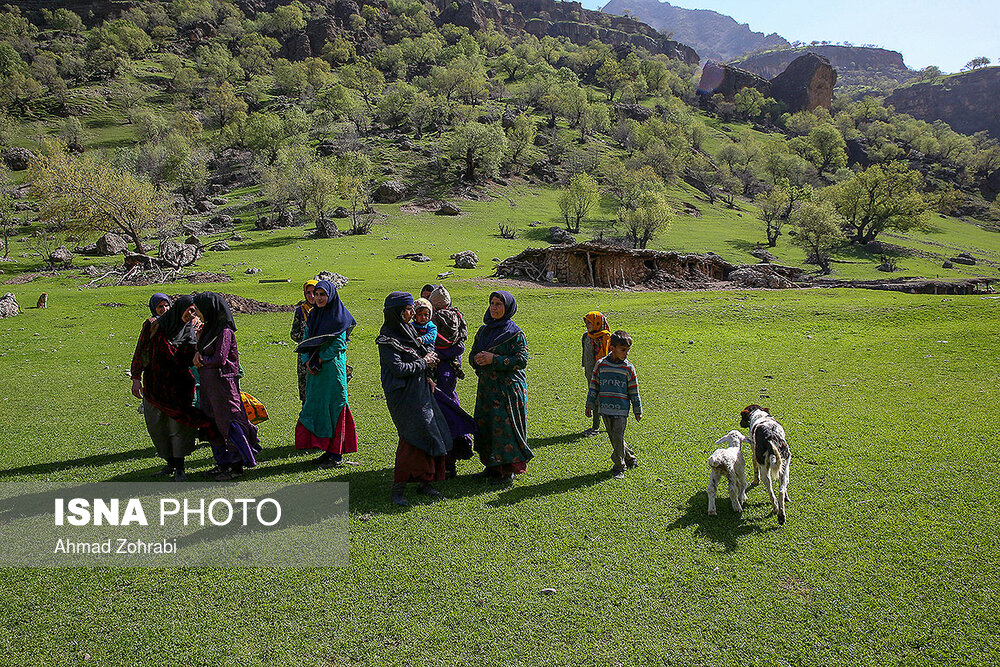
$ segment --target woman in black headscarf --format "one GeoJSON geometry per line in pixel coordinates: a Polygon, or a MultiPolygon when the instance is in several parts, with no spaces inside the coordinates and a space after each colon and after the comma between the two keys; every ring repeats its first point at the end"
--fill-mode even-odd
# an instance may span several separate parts
{"type": "Polygon", "coordinates": [[[447,454],[452,441],[446,420],[433,396],[429,373],[437,358],[435,352],[426,350],[410,322],[414,314],[412,296],[405,292],[393,292],[386,299],[384,305],[384,323],[377,338],[381,369],[381,381],[389,412],[399,434],[391,499],[396,505],[407,506],[408,502],[403,492],[407,482],[419,482],[421,492],[435,498],[442,496],[429,482],[445,479],[447,454]]]}
{"type": "MultiPolygon", "coordinates": [[[[210,424],[206,416],[193,407],[195,384],[190,368],[195,352],[196,335],[193,299],[189,296],[182,296],[168,309],[162,309],[159,316],[150,318],[145,324],[132,361],[133,394],[143,399],[143,414],[147,429],[158,455],[166,461],[166,466],[154,476],[172,475],[175,481],[186,481],[184,458],[196,447],[195,439],[199,428],[207,428],[210,424]]],[[[151,313],[167,298],[159,293],[150,303],[151,313]]]]}
{"type": "Polygon", "coordinates": [[[216,481],[227,481],[241,476],[244,468],[256,466],[256,456],[261,450],[257,435],[257,429],[248,419],[241,400],[239,385],[239,359],[235,335],[236,327],[229,305],[220,293],[206,292],[194,296],[194,304],[204,324],[197,343],[198,350],[194,357],[194,364],[200,371],[200,386],[201,408],[214,423],[221,437],[211,442],[217,466],[216,481]]]}

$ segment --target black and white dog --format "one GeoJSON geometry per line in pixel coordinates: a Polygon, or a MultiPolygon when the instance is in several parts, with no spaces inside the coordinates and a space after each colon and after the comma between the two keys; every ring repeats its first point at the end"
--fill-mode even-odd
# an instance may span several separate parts
{"type": "Polygon", "coordinates": [[[791,502],[787,490],[789,482],[791,453],[783,428],[770,414],[768,410],[757,405],[750,405],[741,412],[741,426],[749,429],[750,439],[753,444],[754,479],[750,486],[756,486],[761,480],[761,468],[764,470],[763,479],[773,507],[777,514],[779,524],[785,524],[785,502],[791,502]],[[778,482],[778,491],[777,498],[772,485],[772,478],[778,482]]]}

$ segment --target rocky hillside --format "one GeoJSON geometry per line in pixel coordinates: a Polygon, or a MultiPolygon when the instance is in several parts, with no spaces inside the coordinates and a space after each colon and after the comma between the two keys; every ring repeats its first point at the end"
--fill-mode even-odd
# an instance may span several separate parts
{"type": "Polygon", "coordinates": [[[916,76],[916,72],[907,68],[899,52],[873,47],[853,47],[833,45],[818,45],[773,50],[751,55],[736,60],[732,63],[769,80],[785,70],[792,61],[808,52],[824,56],[838,72],[838,93],[843,94],[853,90],[860,92],[886,92],[916,76]]]}
{"type": "Polygon", "coordinates": [[[686,9],[656,0],[612,0],[600,10],[608,14],[621,15],[629,14],[677,40],[694,48],[704,60],[727,61],[747,53],[775,47],[790,47],[789,43],[779,35],[754,32],[745,24],[740,24],[731,17],[710,10],[686,9]]]}
{"type": "Polygon", "coordinates": [[[484,28],[489,20],[510,34],[526,31],[536,36],[564,37],[576,44],[584,45],[595,39],[613,46],[629,45],[644,48],[654,54],[661,53],[689,64],[698,64],[700,55],[692,48],[672,39],[667,38],[645,23],[628,17],[607,15],[600,12],[584,9],[579,2],[561,2],[554,0],[512,0],[508,3],[495,4],[486,0],[436,0],[440,12],[438,22],[465,26],[473,30],[484,28]]]}
{"type": "Polygon", "coordinates": [[[898,111],[929,122],[940,119],[948,123],[954,131],[969,134],[986,129],[994,138],[1000,139],[1000,67],[989,67],[941,78],[935,81],[918,83],[895,90],[885,101],[886,106],[893,106],[898,111]]]}

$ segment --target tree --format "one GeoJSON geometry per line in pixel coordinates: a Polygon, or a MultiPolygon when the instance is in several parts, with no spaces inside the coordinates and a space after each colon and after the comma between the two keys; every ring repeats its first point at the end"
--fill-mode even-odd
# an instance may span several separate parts
{"type": "Polygon", "coordinates": [[[501,161],[507,149],[507,138],[499,124],[486,125],[478,122],[470,121],[457,128],[453,135],[451,143],[451,154],[464,162],[463,179],[471,183],[482,177],[491,177],[497,175],[501,161]]]}
{"type": "Polygon", "coordinates": [[[158,228],[163,221],[165,202],[149,181],[139,179],[128,172],[100,161],[92,155],[72,158],[59,146],[46,139],[42,154],[29,164],[29,178],[32,196],[41,202],[40,218],[45,221],[61,220],[84,233],[97,232],[113,232],[125,235],[132,240],[139,253],[147,252],[142,238],[144,231],[158,228]]]}
{"type": "Polygon", "coordinates": [[[367,155],[359,152],[346,153],[338,159],[336,169],[339,194],[350,203],[352,215],[352,234],[369,234],[372,224],[372,220],[359,220],[358,214],[359,208],[364,212],[370,207],[372,187],[374,182],[378,175],[375,167],[367,155]]]}
{"type": "Polygon", "coordinates": [[[759,208],[758,217],[764,222],[767,241],[769,247],[775,247],[786,219],[783,215],[789,204],[788,189],[776,186],[768,192],[758,196],[755,202],[759,208]]]}
{"type": "Polygon", "coordinates": [[[608,98],[609,102],[613,102],[615,93],[621,90],[629,81],[628,77],[619,62],[613,57],[607,57],[595,74],[597,80],[608,92],[608,98]]]}
{"type": "Polygon", "coordinates": [[[599,194],[596,181],[590,174],[583,172],[572,177],[566,190],[560,195],[558,203],[568,231],[579,232],[582,220],[594,205],[598,202],[599,194]]]}
{"type": "Polygon", "coordinates": [[[641,195],[635,209],[623,207],[618,210],[619,221],[627,237],[634,247],[645,249],[649,241],[653,239],[655,235],[666,228],[673,222],[675,215],[671,206],[660,192],[648,191],[641,195]]]}
{"type": "Polygon", "coordinates": [[[905,163],[894,161],[886,165],[874,165],[835,187],[832,196],[837,212],[844,218],[846,227],[852,232],[851,240],[856,243],[865,244],[875,239],[877,235],[889,227],[904,231],[922,224],[927,205],[920,193],[922,177],[918,172],[909,169],[905,163]]]}
{"type": "Polygon", "coordinates": [[[807,141],[815,150],[816,158],[814,162],[819,173],[834,172],[839,168],[847,165],[846,143],[840,131],[830,123],[822,123],[809,132],[807,141]]]}
{"type": "Polygon", "coordinates": [[[653,169],[647,165],[637,170],[630,169],[619,160],[612,160],[604,166],[604,179],[608,194],[619,202],[621,207],[631,210],[637,208],[640,198],[646,191],[660,188],[661,180],[653,169]]]}
{"type": "Polygon", "coordinates": [[[246,113],[248,106],[237,94],[232,84],[227,81],[209,89],[206,99],[207,106],[211,109],[218,122],[219,127],[224,127],[236,114],[246,113]]]}
{"type": "Polygon", "coordinates": [[[794,243],[804,248],[809,255],[808,261],[816,261],[825,275],[831,273],[829,253],[837,242],[844,238],[840,219],[832,202],[821,198],[816,200],[804,202],[791,216],[797,232],[793,240],[794,243]]]}
{"type": "Polygon", "coordinates": [[[735,95],[734,100],[737,109],[741,115],[747,118],[755,118],[761,115],[764,105],[764,96],[757,88],[747,87],[742,89],[735,95]]]}
{"type": "Polygon", "coordinates": [[[988,57],[982,56],[971,59],[962,69],[962,71],[969,71],[973,70],[990,65],[991,61],[988,57]]]}
{"type": "Polygon", "coordinates": [[[537,132],[537,127],[534,121],[529,117],[523,114],[517,116],[514,120],[511,126],[507,131],[508,146],[511,162],[515,165],[519,164],[526,151],[533,145],[537,132]]]}

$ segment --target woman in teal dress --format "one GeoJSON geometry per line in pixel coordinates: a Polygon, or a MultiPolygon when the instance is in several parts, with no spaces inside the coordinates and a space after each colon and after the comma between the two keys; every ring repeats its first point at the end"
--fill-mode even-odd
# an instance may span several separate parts
{"type": "Polygon", "coordinates": [[[490,294],[490,305],[484,317],[484,324],[477,333],[469,356],[470,363],[479,378],[474,415],[479,431],[475,438],[475,449],[485,467],[484,474],[493,485],[512,484],[515,475],[525,471],[527,462],[534,456],[527,443],[526,428],[526,368],[528,353],[526,338],[520,328],[511,320],[517,308],[513,295],[505,291],[497,291],[490,294]]]}
{"type": "Polygon", "coordinates": [[[357,323],[342,303],[336,290],[329,281],[319,281],[314,288],[315,305],[310,311],[306,320],[304,339],[296,349],[307,370],[305,398],[295,432],[295,445],[297,449],[317,448],[325,452],[315,461],[323,467],[338,467],[343,465],[343,454],[357,452],[357,438],[354,420],[348,404],[346,350],[351,331],[357,323]]]}

